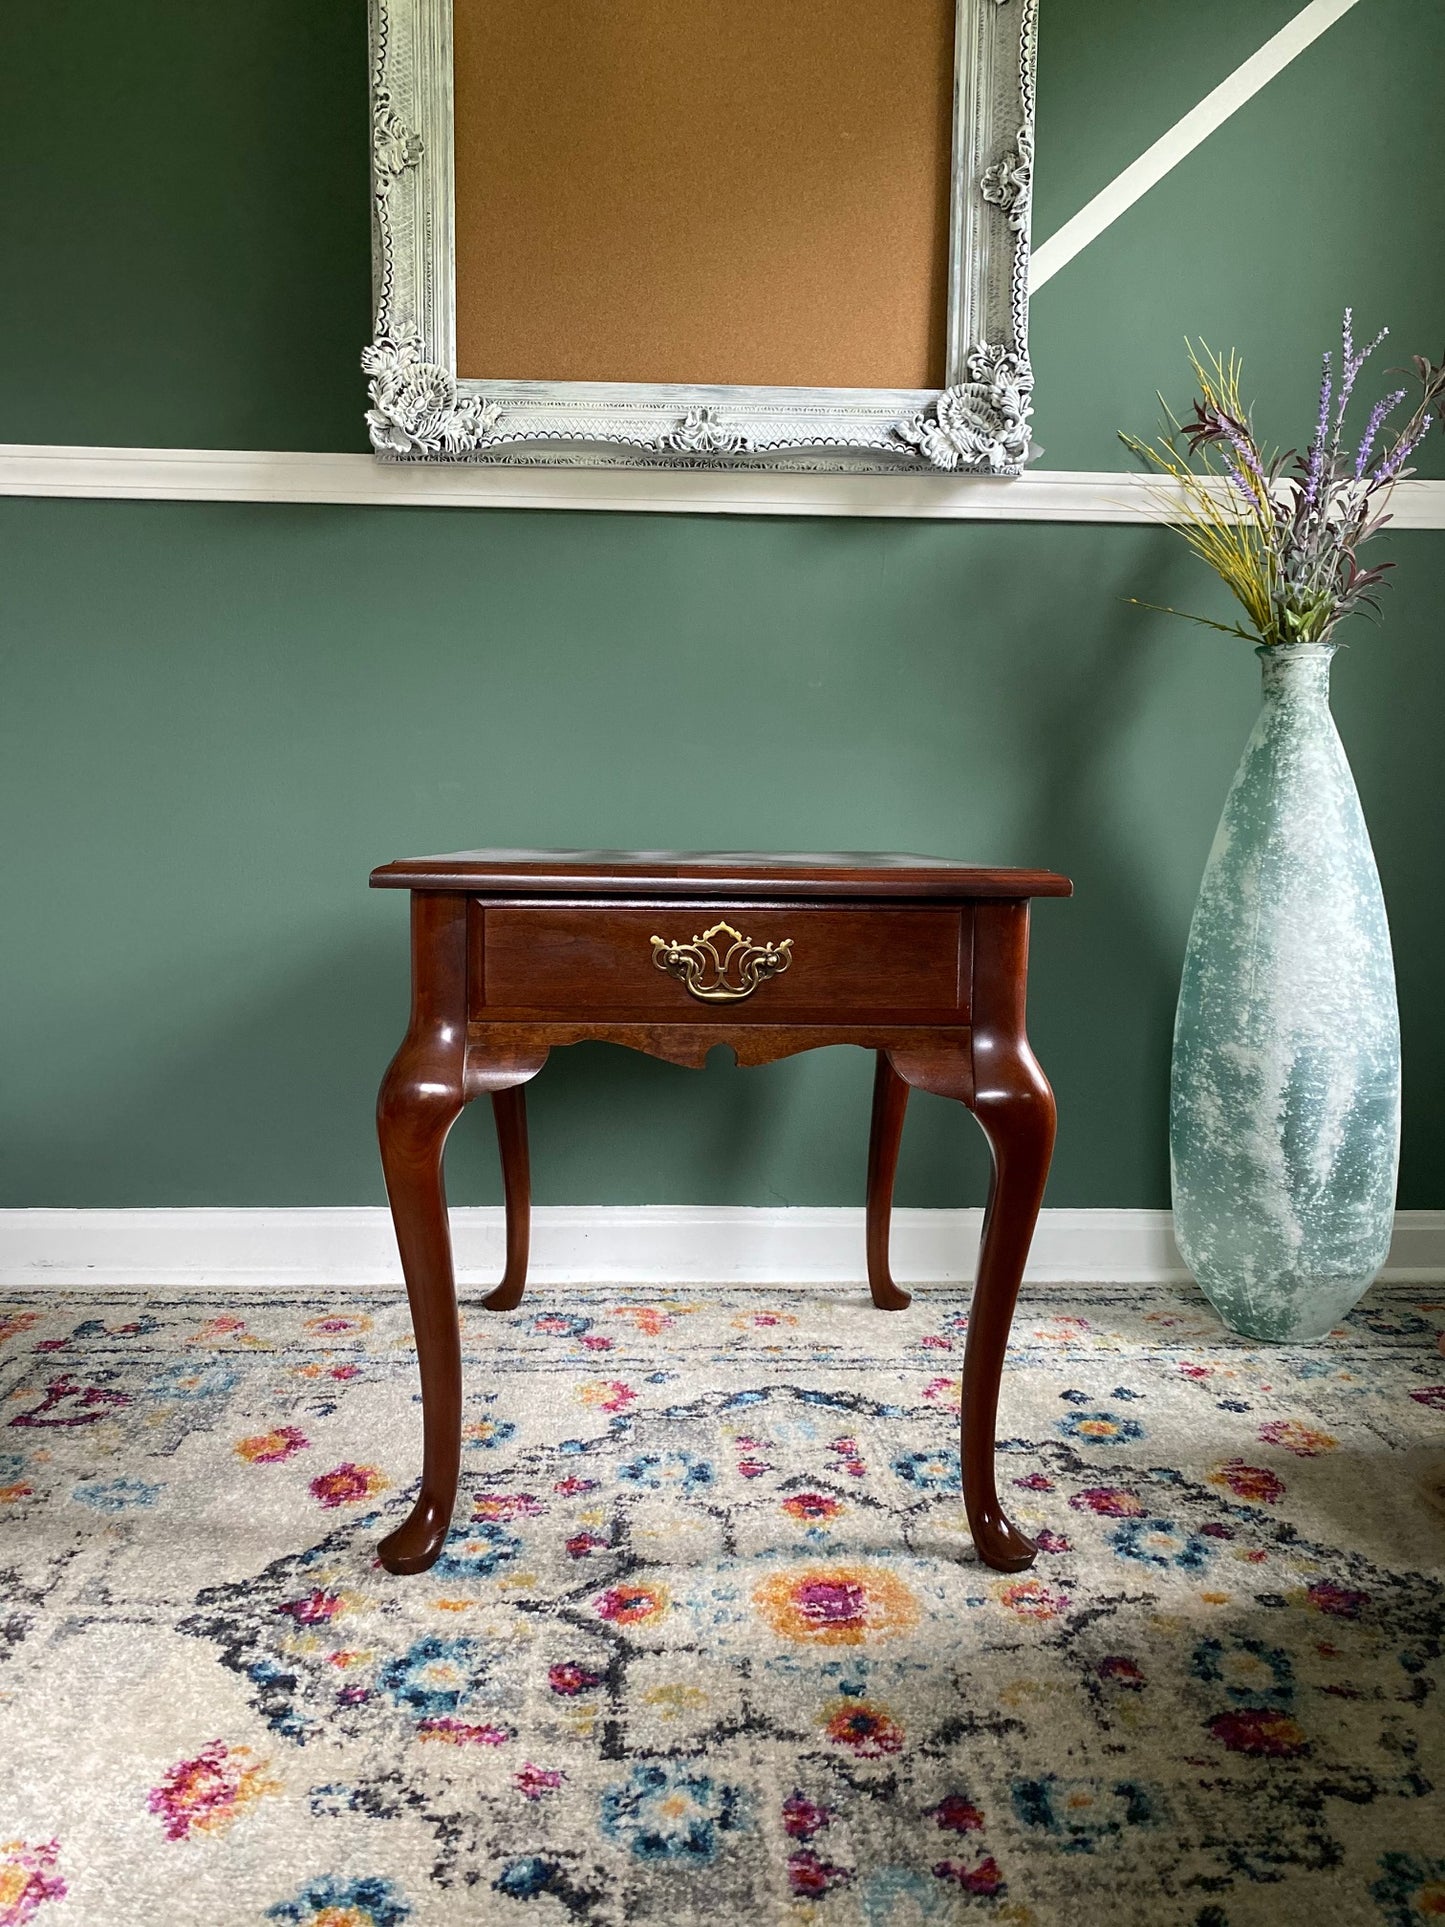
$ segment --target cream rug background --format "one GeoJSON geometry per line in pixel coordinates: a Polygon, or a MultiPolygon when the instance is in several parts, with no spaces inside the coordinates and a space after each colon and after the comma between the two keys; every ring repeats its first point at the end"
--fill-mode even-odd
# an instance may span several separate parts
{"type": "Polygon", "coordinates": [[[1020,1306],[1001,1419],[1001,1488],[1043,1550],[1033,1572],[1007,1578],[976,1562],[957,1491],[956,1415],[967,1293],[928,1292],[906,1314],[880,1315],[858,1294],[701,1288],[673,1298],[615,1288],[533,1293],[517,1314],[464,1310],[467,1442],[457,1524],[443,1562],[419,1579],[382,1573],[373,1547],[406,1505],[420,1459],[415,1368],[405,1304],[393,1295],[19,1295],[0,1310],[0,1927],[228,1927],[267,1922],[353,1927],[471,1923],[901,1923],[988,1919],[1018,1927],[1255,1927],[1282,1922],[1424,1923],[1445,1913],[1444,1522],[1424,1494],[1445,1449],[1444,1293],[1378,1290],[1324,1346],[1260,1351],[1228,1336],[1195,1294],[1133,1287],[1043,1288],[1020,1306]]]}

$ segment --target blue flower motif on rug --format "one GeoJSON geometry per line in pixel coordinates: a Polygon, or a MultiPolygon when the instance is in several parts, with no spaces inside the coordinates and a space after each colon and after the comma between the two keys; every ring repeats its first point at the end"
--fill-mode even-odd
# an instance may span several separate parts
{"type": "Polygon", "coordinates": [[[416,1641],[404,1654],[382,1667],[377,1678],[378,1688],[400,1704],[427,1718],[454,1713],[471,1695],[486,1672],[487,1656],[479,1641],[464,1637],[446,1638],[430,1634],[416,1641]]]}
{"type": "Polygon", "coordinates": [[[655,1491],[668,1487],[688,1495],[714,1483],[714,1471],[710,1463],[685,1450],[672,1450],[661,1453],[645,1453],[620,1465],[616,1476],[621,1482],[655,1491]]]}
{"type": "Polygon", "coordinates": [[[961,1475],[960,1456],[956,1448],[949,1446],[929,1452],[911,1451],[894,1456],[892,1469],[907,1483],[925,1491],[958,1490],[961,1475]]]}
{"type": "Polygon", "coordinates": [[[1288,1705],[1295,1694],[1295,1677],[1290,1658],[1284,1651],[1269,1646],[1257,1639],[1235,1635],[1224,1641],[1208,1638],[1196,1646],[1190,1665],[1195,1678],[1220,1686],[1233,1704],[1259,1708],[1288,1705]]]}
{"type": "Polygon", "coordinates": [[[1089,1446],[1115,1446],[1138,1441],[1144,1437],[1144,1428],[1137,1420],[1104,1410],[1075,1411],[1057,1422],[1057,1430],[1066,1438],[1089,1446]]]}
{"type": "Polygon", "coordinates": [[[150,1396],[161,1401],[169,1399],[192,1401],[221,1399],[238,1385],[240,1375],[237,1368],[218,1362],[210,1363],[182,1360],[163,1367],[152,1379],[147,1389],[150,1396]]]}
{"type": "Polygon", "coordinates": [[[1022,1824],[1049,1837],[1066,1852],[1092,1853],[1104,1842],[1117,1839],[1128,1829],[1159,1825],[1164,1811],[1159,1793],[1136,1782],[1066,1779],[1050,1774],[1038,1779],[1017,1781],[1012,1788],[1012,1806],[1022,1824]]]}
{"type": "Polygon", "coordinates": [[[83,1482],[73,1489],[73,1496],[81,1502],[101,1511],[115,1512],[152,1507],[164,1488],[161,1484],[123,1477],[104,1481],[83,1482]]]}
{"type": "Polygon", "coordinates": [[[1169,1519],[1146,1517],[1127,1520],[1110,1534],[1110,1542],[1121,1555],[1143,1564],[1194,1572],[1203,1570],[1217,1550],[1210,1538],[1198,1532],[1188,1531],[1169,1519]]]}
{"type": "Polygon", "coordinates": [[[1445,1916],[1445,1859],[1390,1851],[1380,1857],[1381,1874],[1370,1889],[1389,1927],[1419,1927],[1445,1916]]]}
{"type": "Polygon", "coordinates": [[[286,1923],[286,1927],[399,1927],[412,1914],[412,1908],[388,1881],[377,1877],[347,1878],[328,1876],[310,1882],[297,1896],[267,1908],[266,1919],[286,1923]]]}
{"type": "Polygon", "coordinates": [[[441,1578],[485,1578],[517,1558],[522,1549],[522,1539],[498,1524],[481,1521],[452,1534],[435,1569],[441,1578]]]}
{"type": "Polygon", "coordinates": [[[645,1860],[711,1860],[718,1850],[720,1834],[736,1831],[743,1825],[743,1800],[738,1787],[715,1783],[712,1777],[671,1764],[636,1766],[626,1782],[606,1789],[602,1795],[600,1816],[603,1833],[626,1844],[634,1855],[645,1860]]]}

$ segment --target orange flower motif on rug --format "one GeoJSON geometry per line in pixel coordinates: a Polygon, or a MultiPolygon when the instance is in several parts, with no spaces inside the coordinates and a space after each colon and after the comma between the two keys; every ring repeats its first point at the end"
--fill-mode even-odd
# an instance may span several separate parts
{"type": "Polygon", "coordinates": [[[896,1576],[884,1570],[860,1566],[816,1567],[774,1575],[757,1588],[753,1597],[769,1624],[781,1636],[812,1645],[856,1644],[905,1632],[918,1622],[921,1607],[911,1591],[896,1576]]]}
{"type": "Polygon", "coordinates": [[[671,1603],[667,1588],[657,1585],[621,1584],[608,1589],[592,1602],[600,1618],[621,1626],[649,1624],[663,1617],[671,1603]]]}
{"type": "Polygon", "coordinates": [[[285,1424],[266,1433],[249,1436],[238,1441],[234,1448],[236,1455],[249,1463],[266,1464],[284,1462],[309,1445],[309,1440],[299,1428],[285,1424]]]}

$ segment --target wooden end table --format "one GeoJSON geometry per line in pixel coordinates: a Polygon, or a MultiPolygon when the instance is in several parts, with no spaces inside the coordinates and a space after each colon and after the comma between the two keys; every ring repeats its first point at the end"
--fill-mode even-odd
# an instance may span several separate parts
{"type": "Polygon", "coordinates": [[[411,891],[412,999],[409,1029],[382,1083],[377,1111],[381,1155],[418,1346],[424,1433],[421,1491],[407,1520],[381,1543],[380,1560],[394,1573],[422,1572],[439,1557],[452,1517],[460,1462],[461,1356],[442,1165],[445,1138],[466,1102],[490,1094],[500,1143],[507,1225],[505,1275],[483,1304],[510,1311],[522,1300],[528,1258],[530,1187],[523,1089],[555,1047],[601,1039],[698,1069],[719,1043],[750,1067],[823,1045],[852,1044],[877,1052],[866,1196],[867,1271],[875,1306],[896,1311],[911,1302],[890,1278],[888,1246],[893,1187],[908,1091],[914,1086],[959,1100],[975,1114],[992,1148],[993,1172],[965,1350],[962,1409],[962,1489],[976,1548],[990,1566],[1010,1572],[1031,1565],[1037,1550],[1001,1510],[993,1472],[997,1400],[1011,1318],[1047,1175],[1055,1130],[1055,1100],[1024,1033],[1029,899],[1072,894],[1068,879],[1048,872],[980,868],[934,858],[867,854],[788,855],[482,850],[391,863],[372,872],[371,885],[411,891]]]}

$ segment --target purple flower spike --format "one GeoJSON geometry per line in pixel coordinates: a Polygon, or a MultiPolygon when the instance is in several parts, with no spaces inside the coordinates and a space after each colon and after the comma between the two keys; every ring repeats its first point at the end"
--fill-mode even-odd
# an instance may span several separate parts
{"type": "Polygon", "coordinates": [[[1258,456],[1249,438],[1231,424],[1226,423],[1225,436],[1240,463],[1260,484],[1264,484],[1265,478],[1258,456]]]}
{"type": "Polygon", "coordinates": [[[1424,439],[1433,424],[1433,417],[1428,414],[1422,418],[1417,433],[1399,443],[1382,465],[1375,479],[1375,486],[1394,480],[1405,463],[1424,439]]]}
{"type": "Polygon", "coordinates": [[[1352,330],[1352,309],[1346,308],[1342,329],[1342,357],[1341,380],[1336,421],[1336,446],[1347,408],[1359,375],[1368,359],[1388,335],[1388,328],[1382,328],[1371,343],[1361,351],[1355,353],[1352,330]]]}
{"type": "Polygon", "coordinates": [[[1231,464],[1228,471],[1228,479],[1236,489],[1247,505],[1252,509],[1255,505],[1255,494],[1250,484],[1238,469],[1231,464]]]}
{"type": "Polygon", "coordinates": [[[1406,390],[1398,390],[1378,402],[1372,412],[1356,457],[1354,472],[1356,479],[1361,479],[1367,470],[1381,426],[1389,413],[1405,399],[1406,390]]]}
{"type": "Polygon", "coordinates": [[[1332,402],[1332,354],[1326,351],[1322,359],[1322,375],[1317,429],[1309,450],[1305,503],[1312,509],[1317,501],[1322,476],[1325,445],[1328,434],[1332,402]]]}

